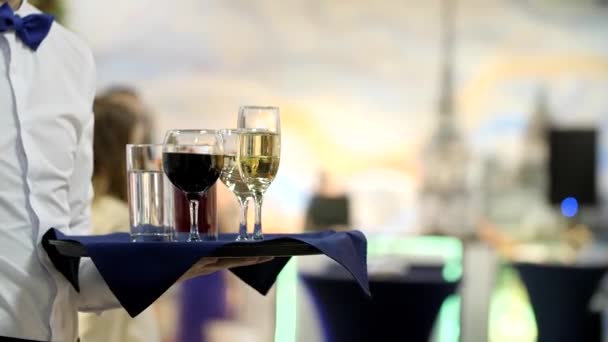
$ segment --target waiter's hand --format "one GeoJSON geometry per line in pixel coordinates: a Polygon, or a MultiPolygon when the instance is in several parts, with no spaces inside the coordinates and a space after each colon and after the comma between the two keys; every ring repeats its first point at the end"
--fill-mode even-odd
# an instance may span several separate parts
{"type": "Polygon", "coordinates": [[[198,276],[205,275],[224,269],[228,269],[236,267],[247,266],[271,261],[274,257],[258,257],[236,258],[208,258],[206,257],[201,259],[186,272],[178,281],[184,281],[198,276]]]}

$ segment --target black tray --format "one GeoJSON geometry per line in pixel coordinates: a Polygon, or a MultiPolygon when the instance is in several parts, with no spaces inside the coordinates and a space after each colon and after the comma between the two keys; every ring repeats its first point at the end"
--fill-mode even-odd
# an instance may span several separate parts
{"type": "MultiPolygon", "coordinates": [[[[282,257],[308,255],[317,255],[322,254],[319,250],[314,247],[299,241],[280,241],[274,240],[267,243],[262,242],[254,243],[241,243],[222,246],[208,257],[259,257],[263,256],[282,257]]],[[[73,241],[55,240],[49,240],[50,244],[56,247],[59,253],[65,256],[74,257],[88,257],[87,252],[84,246],[78,242],[73,241]]],[[[178,244],[188,243],[186,242],[174,242],[178,244]]]]}

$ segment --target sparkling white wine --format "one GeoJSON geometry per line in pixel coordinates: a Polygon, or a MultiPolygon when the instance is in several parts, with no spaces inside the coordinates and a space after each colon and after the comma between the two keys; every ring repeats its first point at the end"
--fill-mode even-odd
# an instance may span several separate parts
{"type": "Polygon", "coordinates": [[[237,164],[236,155],[225,155],[223,168],[220,177],[221,181],[227,186],[229,190],[233,192],[237,197],[245,198],[251,196],[251,192],[242,178],[237,164]]]}
{"type": "Polygon", "coordinates": [[[240,145],[240,152],[238,160],[241,175],[250,190],[255,193],[264,193],[273,181],[278,171],[280,159],[280,135],[275,133],[263,132],[250,132],[241,134],[240,145]]]}

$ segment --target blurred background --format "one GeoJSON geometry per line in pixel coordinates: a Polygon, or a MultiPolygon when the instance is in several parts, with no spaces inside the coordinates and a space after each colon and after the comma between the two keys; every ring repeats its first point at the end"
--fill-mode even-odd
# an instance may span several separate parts
{"type": "MultiPolygon", "coordinates": [[[[166,129],[190,127],[211,128],[235,127],[238,107],[249,103],[280,106],[283,147],[279,174],[267,193],[263,221],[267,232],[297,232],[327,228],[355,228],[367,234],[370,246],[370,274],[397,279],[420,264],[440,267],[443,281],[459,286],[441,305],[430,339],[441,341],[540,341],[539,304],[530,298],[532,292],[517,262],[559,268],[558,279],[567,279],[570,270],[608,264],[608,255],[603,248],[607,216],[603,214],[608,185],[608,0],[416,0],[336,1],[306,0],[213,1],[205,0],[104,2],[91,0],[35,1],[40,7],[57,14],[61,22],[79,34],[93,50],[97,64],[99,91],[122,85],[136,90],[154,120],[153,140],[160,142],[166,129]]],[[[328,334],[314,288],[307,285],[303,274],[322,276],[327,260],[303,258],[290,264],[269,297],[260,297],[228,277],[226,294],[232,311],[198,330],[208,338],[241,341],[322,341],[328,334]]],[[[174,289],[158,304],[164,341],[174,341],[179,333],[179,289],[174,289]]],[[[233,196],[220,183],[218,197],[221,229],[236,231],[238,208],[233,196]]],[[[604,306],[596,278],[585,302],[598,326],[604,306]]],[[[560,295],[575,298],[570,289],[560,295]]],[[[552,289],[556,282],[538,285],[552,289]]]]}

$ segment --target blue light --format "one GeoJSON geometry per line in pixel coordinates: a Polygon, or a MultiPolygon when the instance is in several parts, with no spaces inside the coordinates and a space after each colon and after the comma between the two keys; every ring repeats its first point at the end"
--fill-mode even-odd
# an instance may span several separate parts
{"type": "Polygon", "coordinates": [[[561,206],[561,210],[562,214],[566,217],[574,217],[578,213],[579,207],[578,201],[573,197],[567,197],[562,201],[561,206]]]}

